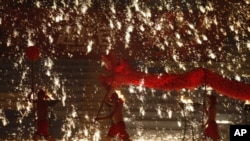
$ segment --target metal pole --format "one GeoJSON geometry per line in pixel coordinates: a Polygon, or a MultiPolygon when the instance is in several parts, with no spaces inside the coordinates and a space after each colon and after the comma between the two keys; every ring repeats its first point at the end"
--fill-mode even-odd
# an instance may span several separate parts
{"type": "Polygon", "coordinates": [[[107,90],[107,91],[104,98],[103,99],[100,106],[96,116],[96,118],[98,118],[101,110],[102,110],[103,105],[107,96],[111,89],[111,88],[110,86],[107,90]]]}

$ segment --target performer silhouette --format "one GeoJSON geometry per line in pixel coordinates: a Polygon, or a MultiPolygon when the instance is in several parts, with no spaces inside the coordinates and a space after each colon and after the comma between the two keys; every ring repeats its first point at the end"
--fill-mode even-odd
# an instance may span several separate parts
{"type": "Polygon", "coordinates": [[[204,110],[208,118],[205,124],[205,128],[204,133],[205,137],[209,137],[215,141],[219,139],[220,139],[220,137],[218,133],[218,127],[216,121],[216,102],[217,104],[216,96],[213,94],[209,96],[209,105],[208,110],[205,103],[204,106],[204,110]]]}
{"type": "Polygon", "coordinates": [[[38,141],[41,137],[44,137],[46,140],[51,141],[55,141],[55,139],[49,135],[49,124],[48,117],[49,107],[54,105],[60,100],[52,100],[47,94],[45,90],[41,89],[35,94],[37,94],[37,98],[36,100],[32,100],[31,98],[32,92],[30,93],[28,97],[29,101],[35,104],[37,120],[36,118],[37,128],[37,130],[33,137],[34,141],[38,141]]]}
{"type": "Polygon", "coordinates": [[[106,141],[112,141],[112,137],[113,138],[117,136],[117,137],[124,141],[131,141],[129,138],[129,136],[126,130],[126,126],[124,121],[123,120],[123,116],[122,112],[123,106],[124,101],[120,98],[119,98],[117,93],[111,90],[110,90],[105,98],[105,103],[111,106],[112,106],[112,110],[110,114],[104,117],[99,117],[95,118],[95,120],[110,119],[112,119],[112,123],[113,122],[109,130],[108,134],[106,138],[106,141]]]}

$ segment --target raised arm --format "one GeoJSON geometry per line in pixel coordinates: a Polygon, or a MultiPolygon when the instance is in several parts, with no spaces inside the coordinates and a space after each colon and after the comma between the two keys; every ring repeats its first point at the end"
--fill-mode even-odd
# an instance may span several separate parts
{"type": "Polygon", "coordinates": [[[110,98],[113,92],[114,94],[115,90],[113,87],[109,87],[111,88],[107,89],[106,95],[104,100],[106,104],[111,105],[112,105],[111,100],[110,102],[110,98]]]}
{"type": "Polygon", "coordinates": [[[95,118],[95,120],[99,120],[110,119],[112,118],[116,111],[117,107],[115,107],[112,112],[108,115],[103,117],[99,117],[95,118]]]}

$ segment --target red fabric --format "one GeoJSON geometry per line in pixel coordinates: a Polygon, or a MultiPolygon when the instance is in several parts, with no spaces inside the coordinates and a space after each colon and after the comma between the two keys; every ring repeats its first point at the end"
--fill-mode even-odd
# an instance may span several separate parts
{"type": "Polygon", "coordinates": [[[108,131],[108,136],[113,137],[118,136],[119,138],[124,140],[129,138],[129,136],[127,132],[126,131],[126,127],[124,122],[122,121],[117,123],[116,123],[111,126],[109,132],[108,131]]]}
{"type": "Polygon", "coordinates": [[[49,136],[49,124],[47,119],[42,119],[44,120],[38,120],[37,123],[37,127],[38,125],[37,129],[37,133],[42,136],[46,137],[49,136]]]}
{"type": "Polygon", "coordinates": [[[220,138],[219,133],[218,135],[218,130],[217,123],[215,121],[211,121],[209,122],[208,123],[206,129],[205,127],[204,135],[211,138],[215,140],[220,138]]]}
{"type": "Polygon", "coordinates": [[[205,84],[208,86],[210,86],[218,92],[232,98],[243,100],[250,99],[250,84],[246,84],[233,80],[228,79],[210,70],[202,68],[198,68],[189,72],[184,73],[180,74],[167,74],[167,73],[159,75],[160,74],[148,74],[141,72],[137,71],[131,67],[129,63],[124,60],[119,59],[115,59],[114,54],[110,54],[102,57],[104,62],[108,62],[108,70],[112,72],[110,75],[99,76],[100,80],[103,84],[109,85],[113,87],[119,87],[123,85],[142,85],[146,87],[165,90],[179,90],[183,88],[193,89],[200,85],[205,84]],[[117,60],[120,60],[120,63],[117,63],[117,60]]]}
{"type": "Polygon", "coordinates": [[[26,49],[26,53],[27,59],[31,61],[35,61],[39,58],[40,54],[40,50],[39,47],[35,46],[31,46],[26,49]]]}

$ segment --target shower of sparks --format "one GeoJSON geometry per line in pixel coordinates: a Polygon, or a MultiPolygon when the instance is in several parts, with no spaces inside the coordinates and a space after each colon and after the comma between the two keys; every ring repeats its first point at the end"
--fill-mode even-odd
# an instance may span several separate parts
{"type": "Polygon", "coordinates": [[[235,77],[235,81],[236,80],[240,82],[241,80],[240,76],[238,75],[236,75],[235,77]]]}
{"type": "Polygon", "coordinates": [[[3,114],[3,109],[0,109],[0,119],[2,122],[3,126],[6,126],[9,122],[4,113],[3,114]]]}
{"type": "Polygon", "coordinates": [[[72,113],[71,115],[73,118],[77,117],[77,113],[74,105],[72,105],[72,113]]]}
{"type": "Polygon", "coordinates": [[[9,37],[7,40],[6,46],[7,45],[8,48],[11,44],[11,39],[9,37]]]}
{"type": "Polygon", "coordinates": [[[157,112],[157,113],[160,118],[163,118],[161,105],[158,105],[157,110],[156,108],[157,112]]]}
{"type": "Polygon", "coordinates": [[[86,54],[90,53],[92,51],[92,47],[94,42],[92,40],[90,41],[89,41],[87,46],[87,50],[86,54]]]}
{"type": "Polygon", "coordinates": [[[145,111],[144,107],[140,107],[139,112],[143,117],[145,115],[145,111]]]}
{"type": "Polygon", "coordinates": [[[48,68],[48,70],[51,70],[54,64],[53,63],[52,59],[50,58],[46,58],[46,60],[44,62],[44,66],[48,68]]]}
{"type": "Polygon", "coordinates": [[[181,121],[177,121],[178,128],[179,127],[183,126],[182,125],[181,121]]]}
{"type": "MultiPolygon", "coordinates": [[[[249,51],[250,49],[250,41],[247,41],[246,46],[248,49],[249,51]]],[[[249,31],[250,33],[250,30],[249,31]]]]}
{"type": "Polygon", "coordinates": [[[60,83],[60,79],[56,77],[55,79],[54,77],[54,86],[58,88],[62,87],[61,86],[60,83]]]}
{"type": "Polygon", "coordinates": [[[135,93],[136,91],[135,92],[135,87],[132,85],[130,85],[128,91],[129,89],[129,93],[135,93]]]}
{"type": "MultiPolygon", "coordinates": [[[[125,11],[124,19],[118,20],[118,16],[119,12],[114,2],[110,0],[109,9],[111,13],[108,24],[109,28],[112,29],[112,36],[104,39],[109,43],[105,50],[107,54],[113,49],[116,42],[114,38],[116,33],[122,31],[122,35],[117,40],[122,41],[126,50],[133,48],[130,44],[135,40],[142,40],[139,38],[133,39],[133,33],[136,31],[139,35],[144,37],[144,33],[151,32],[145,36],[156,37],[152,42],[153,49],[151,49],[151,44],[144,50],[149,50],[157,49],[161,51],[166,51],[170,49],[170,58],[174,61],[172,65],[166,63],[163,66],[166,73],[181,71],[187,71],[192,68],[179,60],[183,57],[178,51],[184,49],[186,45],[192,42],[191,46],[200,45],[199,49],[205,45],[211,43],[210,36],[213,36],[219,40],[221,35],[226,36],[230,33],[231,39],[227,39],[227,43],[231,42],[236,42],[234,48],[230,46],[225,50],[233,51],[227,53],[225,59],[231,63],[223,63],[221,61],[216,70],[225,76],[229,75],[228,71],[235,75],[230,77],[238,81],[244,81],[242,76],[250,77],[245,71],[242,75],[234,72],[236,67],[238,71],[245,66],[240,65],[249,61],[247,52],[250,52],[250,45],[249,36],[250,28],[243,19],[250,16],[249,11],[246,7],[250,4],[249,0],[245,0],[246,5],[235,5],[227,21],[229,29],[227,32],[223,27],[219,28],[220,22],[219,17],[213,16],[209,16],[209,12],[217,12],[216,5],[210,2],[195,5],[200,14],[204,16],[202,26],[198,27],[196,21],[185,21],[184,9],[172,7],[174,2],[172,0],[168,1],[162,1],[162,6],[157,6],[158,10],[163,9],[167,11],[176,11],[174,21],[170,21],[163,16],[153,20],[153,11],[151,7],[138,0],[133,0],[131,4],[126,6],[125,11]],[[216,32],[210,35],[204,30],[209,31],[215,27],[216,32]],[[181,28],[185,26],[184,34],[177,28],[181,28]],[[235,57],[234,53],[242,53],[241,56],[235,57]]],[[[76,42],[77,45],[83,47],[79,52],[84,55],[88,55],[96,51],[96,43],[93,38],[93,31],[88,35],[84,33],[86,23],[100,24],[95,22],[96,16],[88,17],[87,22],[83,19],[88,16],[87,12],[94,2],[93,0],[74,0],[72,6],[69,6],[69,2],[61,1],[60,5],[54,0],[52,5],[49,9],[48,18],[39,17],[44,24],[36,28],[33,27],[35,23],[29,23],[29,19],[25,19],[22,24],[17,24],[13,17],[12,23],[13,31],[7,31],[5,44],[9,50],[13,45],[15,50],[22,52],[22,46],[33,46],[37,44],[38,36],[44,36],[40,34],[35,34],[39,31],[46,36],[44,41],[40,42],[42,48],[50,47],[54,45],[57,41],[53,34],[61,31],[65,32],[64,42],[69,49],[75,49],[71,45],[76,42]],[[74,13],[75,22],[71,22],[72,15],[69,13],[74,13]],[[22,44],[16,46],[16,42],[20,39],[22,44]],[[64,22],[68,24],[66,28],[60,24],[64,22]],[[71,24],[75,24],[77,28],[73,30],[71,24]],[[48,44],[45,43],[47,39],[48,44]]],[[[36,82],[35,87],[41,85],[48,85],[49,89],[52,89],[52,95],[61,100],[63,107],[71,106],[71,109],[67,109],[65,122],[63,124],[64,140],[74,140],[85,141],[89,140],[98,141],[102,139],[101,130],[93,124],[90,129],[86,124],[80,133],[85,137],[72,137],[77,136],[74,132],[78,125],[83,124],[76,119],[82,114],[85,121],[92,121],[92,116],[89,112],[84,113],[80,113],[77,105],[68,105],[67,100],[73,97],[74,93],[69,95],[73,91],[69,91],[66,83],[70,83],[73,87],[77,87],[76,82],[68,82],[72,79],[65,78],[55,67],[58,65],[54,62],[56,58],[41,58],[41,62],[34,62],[40,65],[35,74],[36,82]],[[49,82],[38,82],[46,77],[49,82]]],[[[25,58],[23,53],[18,53],[13,56],[17,60],[12,65],[14,69],[19,71],[20,78],[11,78],[10,85],[19,84],[14,89],[21,93],[15,104],[16,109],[20,115],[18,122],[23,124],[23,120],[32,113],[34,108],[32,103],[22,102],[27,96],[31,89],[30,82],[30,74],[31,67],[25,64],[25,58]]],[[[148,109],[146,91],[144,84],[144,78],[139,86],[134,86],[130,85],[128,89],[129,94],[136,95],[136,102],[140,101],[141,106],[137,107],[141,117],[146,117],[148,109]]],[[[176,134],[170,135],[149,135],[142,125],[140,128],[136,129],[137,135],[133,136],[133,140],[137,141],[166,140],[176,141],[180,140],[180,135],[176,134]]],[[[166,108],[162,105],[153,104],[153,106],[149,104],[156,112],[157,118],[164,118],[166,112],[167,118],[171,118],[176,113],[176,109],[166,108]]],[[[208,58],[214,60],[219,59],[219,54],[211,48],[204,50],[208,58]]],[[[186,104],[185,110],[190,111],[194,111],[191,99],[185,99],[183,96],[180,101],[186,104]]],[[[3,126],[7,126],[10,122],[4,113],[4,109],[0,109],[0,120],[3,126]]],[[[202,54],[191,49],[187,51],[189,56],[193,53],[196,57],[201,58],[202,54]]],[[[185,1],[187,7],[186,11],[192,13],[194,4],[185,1]]],[[[36,1],[33,3],[36,8],[43,8],[44,1],[36,1]]],[[[147,65],[141,65],[141,72],[150,73],[147,65]]],[[[216,62],[210,61],[203,65],[206,67],[213,66],[216,62]]],[[[163,94],[161,100],[167,101],[170,94],[163,94]]],[[[63,54],[67,54],[70,58],[74,58],[74,53],[65,51],[63,54]]],[[[131,114],[129,101],[126,105],[127,113],[131,114]]],[[[0,27],[4,24],[4,17],[0,17],[0,27]]],[[[190,61],[196,67],[200,67],[197,61],[190,61]]],[[[224,50],[227,46],[223,47],[217,47],[219,51],[224,50]]],[[[133,121],[133,118],[125,117],[126,121],[133,121]]],[[[181,128],[182,122],[178,120],[177,125],[181,128]]],[[[94,88],[93,93],[98,93],[98,88],[94,88]]],[[[7,99],[8,103],[13,105],[13,101],[7,99]]],[[[218,122],[223,124],[228,122],[218,120],[218,122]]],[[[49,51],[55,54],[57,53],[54,49],[49,51]]],[[[228,104],[224,104],[227,109],[231,106],[228,104]]],[[[152,95],[156,95],[156,91],[151,91],[152,95]]],[[[17,130],[22,132],[25,126],[17,130]]],[[[12,69],[5,72],[11,74],[12,69]]],[[[240,107],[236,107],[239,111],[243,111],[240,107]]],[[[24,3],[24,0],[20,0],[18,3],[24,3]]],[[[15,137],[19,134],[15,132],[15,137]]],[[[4,43],[1,39],[0,44],[4,43]]],[[[123,97],[128,96],[124,94],[123,97]]]]}
{"type": "Polygon", "coordinates": [[[119,99],[120,98],[124,101],[126,101],[125,97],[120,90],[115,90],[115,91],[118,95],[119,99]]]}
{"type": "Polygon", "coordinates": [[[66,88],[62,87],[62,95],[61,100],[64,107],[66,104],[65,102],[67,98],[67,93],[66,95],[65,89],[66,88]]]}
{"type": "Polygon", "coordinates": [[[101,138],[100,133],[101,133],[100,130],[96,130],[93,137],[93,141],[100,141],[101,138]]]}
{"type": "Polygon", "coordinates": [[[213,59],[217,58],[216,57],[216,56],[210,49],[209,52],[209,56],[213,59]]]}
{"type": "Polygon", "coordinates": [[[28,41],[26,42],[28,42],[27,46],[34,46],[36,44],[32,41],[31,37],[31,34],[35,34],[32,32],[34,31],[28,30],[28,41]]]}
{"type": "Polygon", "coordinates": [[[172,115],[173,111],[172,110],[168,110],[168,118],[172,118],[172,115]]]}
{"type": "Polygon", "coordinates": [[[125,35],[125,48],[128,48],[129,47],[130,37],[132,35],[130,35],[133,30],[133,26],[131,25],[130,24],[127,28],[125,35]]]}

